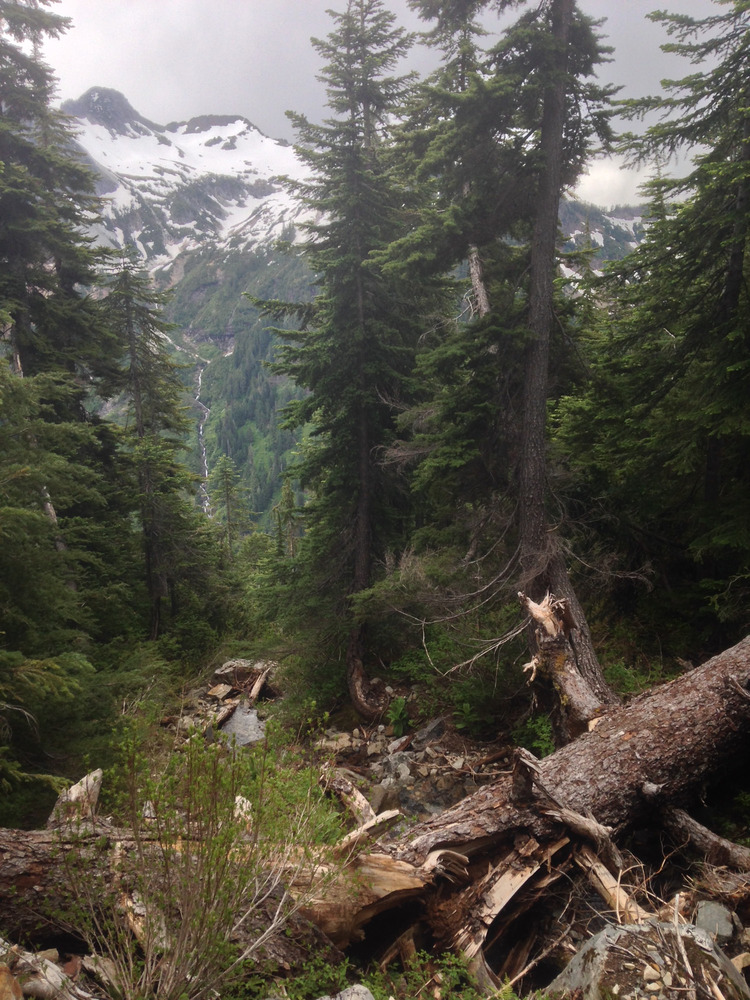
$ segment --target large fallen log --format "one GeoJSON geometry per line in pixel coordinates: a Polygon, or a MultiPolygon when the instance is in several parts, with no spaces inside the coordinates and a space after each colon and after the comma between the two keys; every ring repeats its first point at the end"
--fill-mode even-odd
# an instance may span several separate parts
{"type": "MultiPolygon", "coordinates": [[[[482,966],[486,941],[499,935],[520,894],[539,895],[569,865],[581,866],[614,899],[600,868],[575,853],[586,842],[611,869],[618,863],[614,840],[629,828],[658,823],[662,809],[688,807],[704,784],[748,741],[750,714],[750,637],[712,660],[600,717],[593,729],[542,761],[520,752],[511,770],[450,809],[398,836],[352,856],[347,867],[355,875],[336,891],[330,888],[307,903],[306,911],[340,946],[362,935],[372,917],[416,899],[422,904],[421,914],[439,944],[468,952],[482,966]]],[[[61,884],[59,853],[67,849],[59,834],[42,831],[25,832],[0,830],[0,923],[10,934],[29,928],[39,919],[41,902],[54,902],[61,884]]],[[[91,864],[106,865],[113,837],[104,828],[90,834],[91,864]]],[[[612,904],[625,912],[639,913],[626,899],[612,904]]]]}
{"type": "Polygon", "coordinates": [[[496,889],[509,871],[520,872],[519,887],[537,873],[566,857],[566,847],[560,842],[569,832],[609,851],[606,839],[638,826],[658,824],[662,806],[687,807],[707,782],[748,741],[750,729],[750,637],[708,662],[604,715],[593,729],[540,762],[519,754],[514,769],[441,814],[409,830],[406,836],[382,845],[377,889],[349,895],[345,900],[318,900],[311,916],[341,944],[346,944],[345,927],[351,937],[359,936],[371,914],[387,910],[390,896],[395,907],[404,897],[405,864],[412,869],[409,898],[419,895],[427,899],[427,918],[441,945],[462,948],[468,940],[477,954],[493,922],[516,892],[496,889]],[[392,858],[394,882],[389,894],[386,857],[392,858]],[[439,903],[431,905],[428,898],[439,884],[439,903]],[[466,858],[463,874],[455,860],[466,858]],[[518,838],[526,843],[519,858],[518,838]],[[443,863],[444,857],[454,860],[449,869],[443,863]],[[595,819],[586,835],[586,822],[595,819]]]}

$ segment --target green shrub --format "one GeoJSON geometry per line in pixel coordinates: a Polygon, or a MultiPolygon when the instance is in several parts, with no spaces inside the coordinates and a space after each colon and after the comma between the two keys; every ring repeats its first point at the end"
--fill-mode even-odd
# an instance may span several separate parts
{"type": "Polygon", "coordinates": [[[391,702],[386,712],[386,720],[391,727],[395,736],[399,737],[403,736],[409,727],[410,723],[406,699],[403,697],[395,697],[391,702]]]}
{"type": "Polygon", "coordinates": [[[554,752],[556,748],[553,736],[552,724],[547,716],[541,715],[534,715],[515,727],[511,732],[511,736],[515,744],[530,751],[538,757],[542,758],[554,752]]]}
{"type": "Polygon", "coordinates": [[[107,864],[95,864],[89,839],[79,838],[78,847],[66,853],[72,894],[70,922],[81,930],[92,950],[105,953],[113,963],[112,993],[121,1000],[203,1000],[240,979],[267,939],[282,928],[288,918],[307,898],[304,893],[293,898],[286,887],[310,873],[309,892],[318,892],[335,870],[324,846],[342,835],[340,819],[318,788],[317,771],[303,768],[280,747],[247,752],[220,744],[208,745],[197,735],[167,758],[159,774],[151,774],[138,742],[127,744],[120,776],[119,818],[132,832],[132,839],[121,844],[115,857],[107,854],[107,864]]]}

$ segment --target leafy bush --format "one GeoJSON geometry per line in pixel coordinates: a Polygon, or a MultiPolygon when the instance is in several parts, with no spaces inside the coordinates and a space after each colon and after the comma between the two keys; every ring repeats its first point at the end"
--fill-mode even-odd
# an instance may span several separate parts
{"type": "Polygon", "coordinates": [[[515,744],[530,751],[540,758],[547,756],[555,751],[555,746],[551,722],[547,716],[541,715],[534,715],[512,729],[511,736],[515,744]]]}
{"type": "Polygon", "coordinates": [[[256,753],[238,751],[220,744],[208,745],[196,735],[180,751],[170,754],[160,774],[151,775],[137,742],[127,744],[121,778],[121,817],[133,833],[104,864],[92,863],[90,842],[84,838],[67,856],[70,872],[72,923],[82,930],[92,950],[105,953],[113,963],[112,992],[122,1000],[152,997],[162,1000],[203,1000],[241,978],[247,964],[296,909],[336,871],[323,845],[341,835],[339,819],[318,788],[316,771],[301,769],[278,748],[275,756],[267,746],[256,753]],[[296,881],[307,887],[293,897],[287,887],[296,881]]]}

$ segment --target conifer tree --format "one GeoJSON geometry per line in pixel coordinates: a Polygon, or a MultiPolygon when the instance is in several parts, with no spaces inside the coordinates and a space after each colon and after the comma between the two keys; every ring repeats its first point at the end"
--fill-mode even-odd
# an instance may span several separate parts
{"type": "Polygon", "coordinates": [[[187,558],[191,535],[195,530],[195,512],[191,497],[193,482],[178,456],[184,447],[186,419],[181,403],[183,392],[177,366],[170,356],[164,339],[172,328],[161,316],[167,296],[153,290],[149,277],[132,254],[125,251],[106,287],[107,293],[103,308],[108,326],[122,345],[123,356],[121,368],[107,382],[108,393],[119,391],[124,395],[127,409],[126,440],[136,475],[146,583],[150,607],[149,637],[156,638],[161,631],[163,599],[170,597],[174,611],[178,568],[187,558]]]}
{"type": "Polygon", "coordinates": [[[703,637],[716,647],[734,640],[747,625],[747,598],[750,593],[750,541],[747,530],[750,448],[748,338],[748,237],[750,233],[750,5],[734,0],[704,19],[660,12],[649,16],[665,27],[672,40],[664,48],[685,57],[692,64],[689,76],[665,82],[666,93],[628,103],[626,110],[634,117],[656,111],[660,118],[642,134],[625,137],[634,162],[664,164],[678,151],[694,156],[674,178],[660,172],[648,186],[650,223],[643,244],[612,274],[609,294],[614,303],[607,336],[602,338],[590,394],[566,404],[564,431],[581,451],[577,469],[611,512],[605,537],[625,555],[630,572],[649,564],[666,585],[648,597],[648,611],[630,593],[627,604],[674,621],[676,602],[699,609],[703,637]]]}
{"type": "Polygon", "coordinates": [[[241,488],[239,471],[231,458],[223,454],[214,465],[208,478],[208,492],[213,519],[220,524],[224,549],[232,562],[234,550],[242,536],[248,534],[251,529],[250,509],[245,490],[241,488]]]}
{"type": "Polygon", "coordinates": [[[95,208],[92,174],[71,154],[71,131],[64,117],[50,106],[55,83],[50,69],[35,56],[44,37],[55,37],[66,27],[67,20],[47,10],[51,0],[28,4],[13,0],[0,0],[0,164],[0,297],[8,320],[3,333],[10,346],[15,370],[27,375],[55,369],[89,376],[98,374],[111,363],[113,345],[105,330],[96,322],[97,312],[81,291],[95,283],[94,256],[84,230],[95,208]]]}
{"type": "Polygon", "coordinates": [[[390,174],[387,157],[390,126],[408,82],[390,73],[411,42],[380,0],[349,0],[344,13],[333,13],[334,28],[326,40],[312,42],[326,62],[323,74],[331,117],[318,126],[299,115],[291,116],[298,133],[297,152],[312,170],[312,180],[300,188],[302,196],[319,221],[310,223],[302,254],[317,279],[318,293],[310,309],[303,311],[303,330],[288,336],[277,370],[293,377],[310,394],[288,407],[292,423],[314,423],[313,442],[295,474],[314,494],[305,511],[306,533],[301,554],[318,588],[327,591],[338,617],[347,622],[346,658],[350,694],[359,710],[371,716],[376,709],[365,673],[366,627],[353,621],[347,598],[371,586],[376,565],[403,533],[407,512],[402,488],[380,463],[380,450],[393,439],[393,408],[406,396],[423,305],[421,287],[386,274],[373,256],[402,232],[404,195],[390,174]]]}
{"type": "MultiPolygon", "coordinates": [[[[487,508],[503,509],[502,498],[516,506],[509,545],[504,582],[520,585],[538,599],[549,588],[570,601],[579,624],[580,658],[589,680],[605,698],[608,694],[590,644],[584,617],[568,579],[548,515],[547,411],[549,396],[561,390],[564,351],[554,335],[563,311],[556,291],[558,212],[562,191],[576,179],[596,141],[608,143],[611,88],[598,86],[590,78],[604,54],[592,23],[571,0],[551,0],[529,6],[485,56],[471,47],[478,34],[476,18],[489,4],[414,0],[412,6],[436,25],[433,35],[446,53],[445,64],[428,86],[405,132],[409,163],[417,174],[437,177],[437,210],[396,249],[406,261],[416,257],[431,230],[430,244],[444,251],[443,259],[428,249],[421,259],[431,265],[453,266],[468,260],[474,305],[468,324],[460,324],[451,340],[438,344],[423,366],[437,372],[455,360],[447,382],[438,384],[431,413],[443,422],[433,427],[430,457],[425,464],[434,479],[442,461],[448,475],[476,492],[467,495],[477,512],[476,531],[501,527],[487,508]],[[457,421],[462,399],[470,404],[457,421]],[[464,451],[463,470],[459,470],[461,447],[464,451]]],[[[476,536],[469,541],[469,552],[476,550],[476,536]]],[[[501,10],[518,5],[501,2],[501,10]]]]}

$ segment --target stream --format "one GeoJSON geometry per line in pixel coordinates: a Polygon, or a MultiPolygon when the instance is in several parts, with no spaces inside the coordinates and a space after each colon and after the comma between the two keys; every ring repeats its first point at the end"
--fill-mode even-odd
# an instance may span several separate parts
{"type": "Polygon", "coordinates": [[[194,398],[194,403],[199,412],[198,423],[198,442],[199,448],[201,481],[199,491],[201,506],[205,514],[210,516],[210,498],[207,486],[207,481],[209,473],[204,432],[206,423],[210,414],[210,409],[202,402],[201,397],[203,374],[210,361],[200,358],[201,363],[197,369],[196,392],[194,398]]]}

